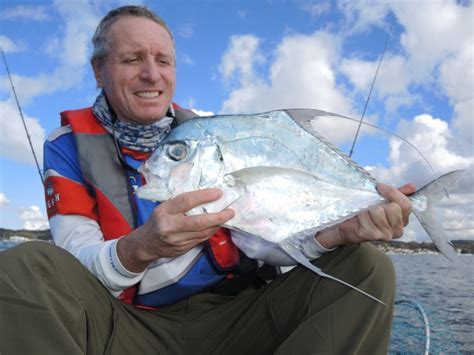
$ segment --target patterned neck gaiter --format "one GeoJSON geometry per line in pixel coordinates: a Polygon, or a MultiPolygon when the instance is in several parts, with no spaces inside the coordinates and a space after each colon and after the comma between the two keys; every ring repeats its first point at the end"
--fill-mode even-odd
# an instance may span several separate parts
{"type": "Polygon", "coordinates": [[[112,136],[115,130],[115,137],[121,146],[135,151],[144,152],[152,152],[157,146],[166,136],[170,132],[172,123],[174,119],[174,111],[171,105],[167,116],[152,124],[144,125],[122,122],[117,119],[113,120],[113,113],[110,109],[103,89],[96,99],[92,109],[94,114],[103,126],[112,136]]]}

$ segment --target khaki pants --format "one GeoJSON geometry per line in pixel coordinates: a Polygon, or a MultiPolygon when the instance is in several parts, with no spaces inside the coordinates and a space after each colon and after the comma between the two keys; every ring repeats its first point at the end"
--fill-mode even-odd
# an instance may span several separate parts
{"type": "Polygon", "coordinates": [[[0,253],[0,354],[190,354],[284,354],[386,354],[390,334],[395,288],[395,277],[391,261],[374,247],[368,244],[342,247],[321,257],[314,263],[326,271],[374,295],[389,305],[384,306],[336,282],[322,278],[299,266],[262,288],[245,290],[237,296],[225,296],[203,293],[158,311],[146,311],[124,304],[112,297],[94,276],[66,251],[46,243],[29,242],[0,253]]]}

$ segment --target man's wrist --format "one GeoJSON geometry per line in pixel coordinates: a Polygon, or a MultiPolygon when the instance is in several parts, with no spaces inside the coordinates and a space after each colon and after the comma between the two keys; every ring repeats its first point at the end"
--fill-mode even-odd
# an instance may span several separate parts
{"type": "Polygon", "coordinates": [[[117,255],[119,260],[125,269],[133,273],[138,273],[143,272],[154,259],[152,258],[143,257],[143,253],[140,252],[140,246],[138,242],[134,239],[130,234],[119,239],[117,243],[117,255]]]}

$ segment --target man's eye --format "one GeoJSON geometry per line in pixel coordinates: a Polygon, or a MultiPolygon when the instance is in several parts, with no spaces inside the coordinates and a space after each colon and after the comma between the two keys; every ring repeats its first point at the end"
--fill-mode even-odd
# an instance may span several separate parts
{"type": "Polygon", "coordinates": [[[175,161],[179,161],[184,159],[187,157],[188,151],[186,145],[185,145],[181,143],[177,143],[169,146],[167,152],[168,157],[173,160],[175,161]]]}
{"type": "Polygon", "coordinates": [[[158,58],[157,61],[158,64],[166,66],[171,65],[171,61],[167,58],[158,58]]]}
{"type": "Polygon", "coordinates": [[[123,61],[126,63],[130,63],[132,64],[138,62],[138,58],[134,57],[132,58],[128,58],[123,61]]]}

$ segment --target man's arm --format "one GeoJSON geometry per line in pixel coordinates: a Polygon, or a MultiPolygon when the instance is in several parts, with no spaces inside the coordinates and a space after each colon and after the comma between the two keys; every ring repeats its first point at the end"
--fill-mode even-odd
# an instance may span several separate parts
{"type": "Polygon", "coordinates": [[[117,296],[125,289],[141,281],[143,277],[143,273],[133,273],[124,268],[117,256],[116,247],[117,239],[105,241],[100,227],[96,221],[87,217],[79,215],[58,215],[52,217],[49,222],[54,240],[56,245],[68,251],[73,255],[100,280],[103,285],[109,289],[111,293],[117,296]]]}

